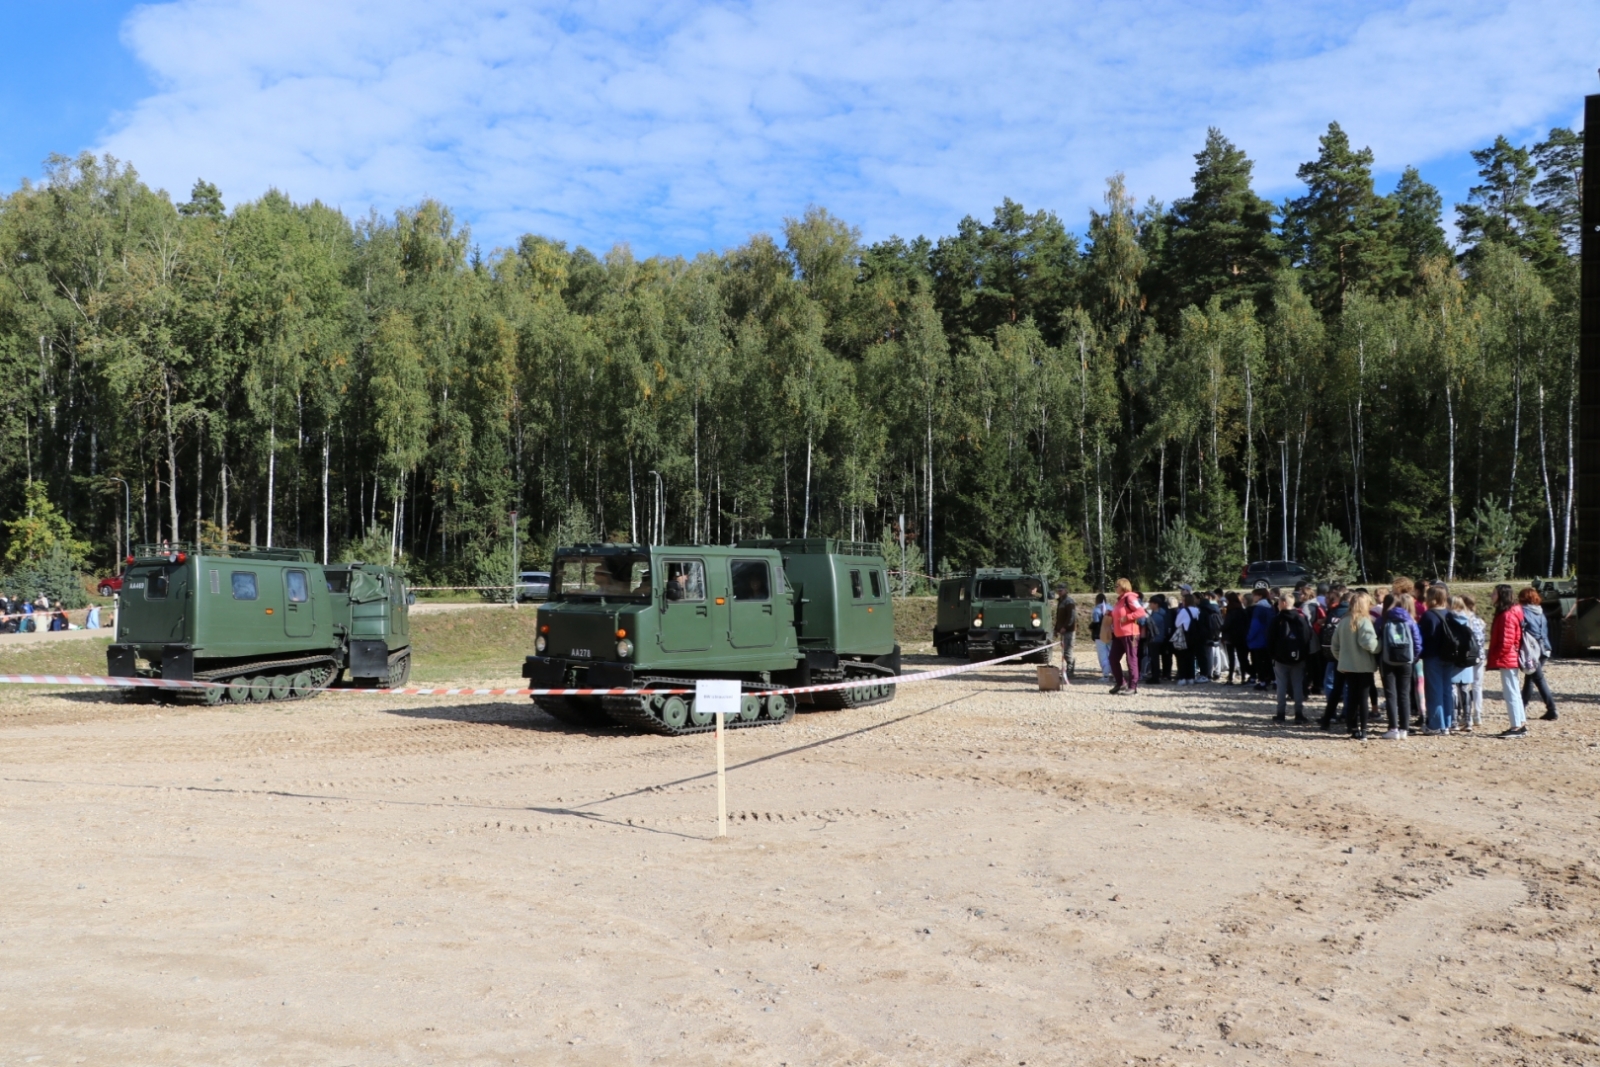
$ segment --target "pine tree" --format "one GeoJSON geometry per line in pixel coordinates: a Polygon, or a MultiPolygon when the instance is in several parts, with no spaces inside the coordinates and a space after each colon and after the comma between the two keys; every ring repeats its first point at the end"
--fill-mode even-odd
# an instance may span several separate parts
{"type": "Polygon", "coordinates": [[[1584,134],[1567,128],[1558,127],[1551,130],[1547,139],[1535,145],[1531,155],[1540,175],[1531,188],[1537,199],[1535,206],[1557,231],[1568,254],[1577,255],[1581,224],[1580,182],[1583,168],[1584,134]]]}
{"type": "Polygon", "coordinates": [[[1442,198],[1437,188],[1423,179],[1416,167],[1407,167],[1389,199],[1395,207],[1397,224],[1395,239],[1404,257],[1406,276],[1399,286],[1402,292],[1409,291],[1411,283],[1423,262],[1449,253],[1449,247],[1442,225],[1442,198]]]}
{"type": "Polygon", "coordinates": [[[1356,151],[1336,121],[1319,140],[1319,158],[1301,165],[1296,175],[1309,186],[1307,194],[1290,202],[1286,209],[1285,239],[1293,262],[1304,270],[1304,286],[1320,309],[1329,314],[1342,308],[1346,295],[1357,288],[1379,293],[1389,291],[1405,275],[1404,252],[1398,241],[1398,207],[1393,201],[1375,194],[1372,174],[1373,154],[1368,147],[1356,151]]]}
{"type": "Polygon", "coordinates": [[[1488,241],[1510,247],[1526,260],[1543,269],[1550,267],[1561,255],[1557,223],[1531,203],[1538,168],[1528,148],[1513,145],[1503,136],[1498,136],[1490,147],[1472,151],[1472,157],[1479,167],[1480,184],[1470,187],[1468,203],[1456,205],[1458,230],[1463,243],[1469,247],[1462,257],[1470,263],[1475,260],[1476,247],[1488,241]]]}
{"type": "Polygon", "coordinates": [[[1251,189],[1253,162],[1215,127],[1209,128],[1205,146],[1196,156],[1192,195],[1176,201],[1160,223],[1165,232],[1159,268],[1171,315],[1189,305],[1204,306],[1212,295],[1233,294],[1258,299],[1264,295],[1280,259],[1273,230],[1273,205],[1251,189]]]}

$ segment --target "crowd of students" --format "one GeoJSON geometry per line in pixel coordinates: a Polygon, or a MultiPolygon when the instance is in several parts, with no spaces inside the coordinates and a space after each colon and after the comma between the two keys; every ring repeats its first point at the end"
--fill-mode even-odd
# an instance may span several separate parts
{"type": "MultiPolygon", "coordinates": [[[[1364,740],[1382,723],[1384,739],[1402,740],[1415,730],[1431,737],[1482,730],[1483,691],[1488,672],[1497,670],[1510,725],[1499,736],[1517,738],[1527,734],[1525,709],[1535,691],[1545,706],[1545,721],[1559,717],[1543,668],[1552,651],[1539,592],[1530,586],[1515,593],[1510,585],[1495,586],[1492,622],[1485,623],[1472,596],[1455,594],[1441,581],[1422,587],[1403,576],[1375,589],[1302,583],[1287,592],[1260,584],[1247,594],[1182,587],[1175,599],[1159,593],[1146,601],[1122,578],[1109,598],[1099,593],[1089,617],[1102,679],[1112,682],[1111,695],[1137,692],[1141,683],[1237,684],[1276,695],[1276,722],[1287,723],[1291,701],[1295,723],[1308,723],[1304,704],[1319,688],[1325,704],[1318,724],[1326,731],[1341,723],[1351,737],[1364,740]]],[[[1072,649],[1077,603],[1059,586],[1056,623],[1069,679],[1074,665],[1072,649]]]]}
{"type": "MultiPolygon", "coordinates": [[[[27,633],[45,631],[63,631],[77,627],[69,621],[66,609],[58,602],[53,607],[48,597],[42,594],[31,601],[22,596],[12,597],[0,593],[0,634],[27,633]]],[[[98,606],[92,606],[86,615],[83,628],[95,629],[100,627],[100,614],[98,606]]]]}

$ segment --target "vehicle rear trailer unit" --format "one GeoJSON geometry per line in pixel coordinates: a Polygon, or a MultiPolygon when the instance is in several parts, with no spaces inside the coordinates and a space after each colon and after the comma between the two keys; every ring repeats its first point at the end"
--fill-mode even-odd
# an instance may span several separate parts
{"type": "Polygon", "coordinates": [[[1576,433],[1576,579],[1570,611],[1555,612],[1560,615],[1559,650],[1568,656],[1591,656],[1600,653],[1600,94],[1586,96],[1580,268],[1579,409],[1576,433]]]}

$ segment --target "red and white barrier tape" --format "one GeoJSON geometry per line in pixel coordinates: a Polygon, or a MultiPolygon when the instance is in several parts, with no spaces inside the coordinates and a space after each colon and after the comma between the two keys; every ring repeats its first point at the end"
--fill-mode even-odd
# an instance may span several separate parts
{"type": "MultiPolygon", "coordinates": [[[[424,687],[394,688],[330,688],[321,691],[337,694],[408,696],[533,696],[679,695],[693,693],[694,689],[630,688],[424,687]]],[[[226,687],[237,683],[226,681],[192,681],[131,677],[17,674],[0,676],[0,684],[64,685],[127,688],[202,689],[226,687]]],[[[793,695],[878,685],[913,684],[959,674],[1037,653],[1040,649],[1034,648],[987,660],[912,674],[861,679],[774,690],[760,690],[760,695],[793,695]]]]}

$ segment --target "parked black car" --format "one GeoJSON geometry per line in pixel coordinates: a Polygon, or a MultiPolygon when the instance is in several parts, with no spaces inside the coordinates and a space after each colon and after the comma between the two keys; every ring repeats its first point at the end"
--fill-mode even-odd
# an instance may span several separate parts
{"type": "Polygon", "coordinates": [[[1270,587],[1290,588],[1302,581],[1312,581],[1313,577],[1308,568],[1296,561],[1284,560],[1253,561],[1241,571],[1240,583],[1248,589],[1260,584],[1270,587]]]}

